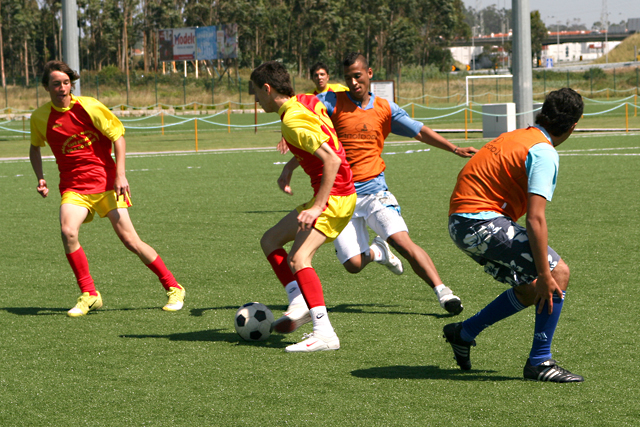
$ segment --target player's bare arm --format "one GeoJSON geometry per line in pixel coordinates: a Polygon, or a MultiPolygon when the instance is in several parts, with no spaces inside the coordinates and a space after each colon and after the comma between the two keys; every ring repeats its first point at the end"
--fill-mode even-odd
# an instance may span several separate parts
{"type": "Polygon", "coordinates": [[[123,136],[122,136],[113,143],[116,165],[116,177],[114,183],[114,190],[116,193],[117,200],[119,200],[120,196],[130,195],[130,190],[127,178],[126,177],[125,165],[126,149],[126,142],[123,136]]]}
{"type": "Polygon", "coordinates": [[[41,153],[41,148],[38,146],[31,145],[29,155],[31,165],[38,180],[37,191],[43,198],[48,196],[48,190],[47,184],[43,173],[41,153]]]}
{"type": "Polygon", "coordinates": [[[289,148],[284,137],[283,135],[276,148],[282,154],[286,154],[289,150],[289,148]]]}
{"type": "Polygon", "coordinates": [[[415,139],[426,144],[451,152],[461,157],[465,158],[472,157],[478,150],[472,146],[468,147],[459,147],[453,144],[433,130],[426,126],[423,126],[415,139]]]}
{"type": "Polygon", "coordinates": [[[547,202],[545,198],[536,194],[528,193],[528,207],[526,221],[526,226],[532,252],[538,276],[535,286],[535,295],[534,305],[537,305],[537,312],[541,313],[545,302],[549,301],[548,312],[552,314],[553,308],[553,294],[555,293],[561,298],[563,297],[562,290],[552,275],[548,260],[548,233],[545,212],[547,202]]]}
{"type": "Polygon", "coordinates": [[[315,201],[313,207],[307,210],[302,211],[298,216],[298,223],[301,230],[304,231],[311,229],[314,222],[324,210],[330,195],[341,161],[337,154],[329,147],[327,143],[323,143],[313,154],[323,162],[323,173],[319,190],[315,197],[315,201]]]}
{"type": "Polygon", "coordinates": [[[284,192],[291,195],[293,194],[290,184],[293,172],[299,165],[298,160],[294,157],[284,166],[280,176],[277,181],[280,189],[284,192]]]}

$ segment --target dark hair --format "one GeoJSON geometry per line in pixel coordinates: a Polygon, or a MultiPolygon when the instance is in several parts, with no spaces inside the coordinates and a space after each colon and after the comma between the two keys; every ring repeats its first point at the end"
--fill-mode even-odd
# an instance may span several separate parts
{"type": "Polygon", "coordinates": [[[262,64],[253,70],[250,77],[251,81],[261,89],[265,84],[268,84],[279,93],[283,95],[293,97],[295,94],[291,82],[289,74],[284,66],[280,63],[276,61],[270,61],[262,64]]]}
{"type": "Polygon", "coordinates": [[[69,65],[62,61],[52,60],[45,64],[41,80],[42,86],[48,87],[50,74],[55,71],[61,72],[65,74],[69,77],[72,85],[80,78],[79,74],[69,67],[69,65]]]}
{"type": "Polygon", "coordinates": [[[365,56],[359,52],[350,52],[346,54],[343,62],[343,66],[347,67],[352,65],[358,61],[361,61],[365,69],[369,69],[368,61],[367,61],[365,56]]]}
{"type": "Polygon", "coordinates": [[[327,65],[325,63],[321,62],[316,62],[310,69],[310,75],[313,76],[317,70],[324,69],[328,75],[329,73],[329,69],[327,65]]]}
{"type": "Polygon", "coordinates": [[[550,92],[547,96],[540,112],[535,119],[535,123],[543,127],[553,136],[560,136],[567,132],[581,118],[584,108],[584,104],[581,95],[570,88],[563,88],[558,90],[550,92]]]}

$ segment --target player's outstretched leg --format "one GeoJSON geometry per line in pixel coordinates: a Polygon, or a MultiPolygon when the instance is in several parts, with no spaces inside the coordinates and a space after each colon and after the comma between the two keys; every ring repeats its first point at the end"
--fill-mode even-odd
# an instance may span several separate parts
{"type": "Polygon", "coordinates": [[[183,308],[186,292],[183,286],[177,283],[177,287],[170,287],[167,292],[168,300],[165,306],[163,306],[162,310],[172,312],[181,310],[183,308]]]}
{"type": "Polygon", "coordinates": [[[466,341],[461,338],[460,333],[462,329],[462,322],[445,325],[443,329],[444,337],[451,346],[454,353],[455,360],[462,370],[471,370],[470,353],[470,347],[476,345],[475,340],[471,342],[466,341]]]}

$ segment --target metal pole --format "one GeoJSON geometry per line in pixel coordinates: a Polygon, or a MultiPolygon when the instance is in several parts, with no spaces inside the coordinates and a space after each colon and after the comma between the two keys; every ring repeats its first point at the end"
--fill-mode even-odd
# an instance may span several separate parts
{"type": "Polygon", "coordinates": [[[214,93],[215,79],[216,78],[212,77],[211,91],[212,99],[212,104],[213,108],[215,108],[214,93]]]}
{"type": "MultiPolygon", "coordinates": [[[[80,75],[79,44],[79,37],[77,24],[78,16],[78,10],[76,0],[62,0],[62,21],[63,31],[62,35],[63,43],[63,60],[74,70],[80,75]]],[[[79,79],[75,84],[74,95],[81,95],[81,85],[79,79]]]]}
{"type": "Polygon", "coordinates": [[[591,97],[593,97],[593,78],[592,73],[593,75],[593,70],[591,67],[589,71],[590,79],[590,89],[591,97]]]}
{"type": "Polygon", "coordinates": [[[512,0],[512,8],[514,20],[513,43],[513,53],[514,57],[513,62],[513,98],[516,105],[516,112],[519,113],[516,118],[517,128],[524,128],[533,123],[532,63],[531,44],[531,30],[530,7],[529,0],[512,0]]]}

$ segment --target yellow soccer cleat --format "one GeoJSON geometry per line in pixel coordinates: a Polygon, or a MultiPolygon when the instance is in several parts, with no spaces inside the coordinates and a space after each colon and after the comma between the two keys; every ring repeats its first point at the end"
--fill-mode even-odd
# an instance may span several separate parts
{"type": "Polygon", "coordinates": [[[180,288],[172,287],[170,291],[167,292],[168,300],[167,304],[163,308],[163,310],[173,312],[182,309],[184,302],[186,291],[180,284],[180,288]]]}
{"type": "Polygon", "coordinates": [[[86,315],[90,311],[97,310],[103,306],[103,303],[100,292],[97,292],[97,296],[91,296],[88,292],[84,292],[78,299],[76,305],[71,309],[67,313],[69,317],[78,317],[86,315]]]}

